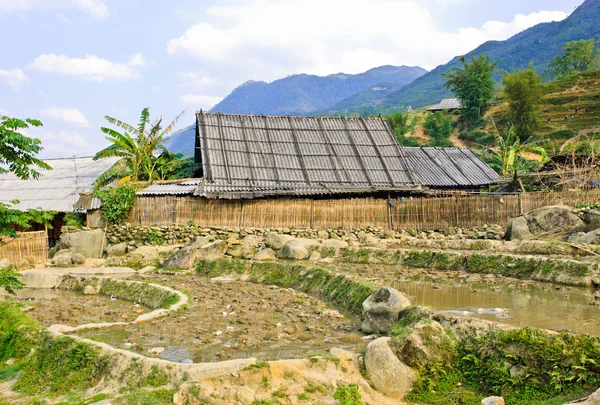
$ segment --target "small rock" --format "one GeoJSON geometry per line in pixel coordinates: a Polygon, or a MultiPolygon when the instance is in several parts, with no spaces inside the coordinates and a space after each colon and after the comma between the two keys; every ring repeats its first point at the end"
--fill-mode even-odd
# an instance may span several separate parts
{"type": "Polygon", "coordinates": [[[276,257],[275,253],[272,249],[268,248],[260,251],[254,256],[253,255],[252,260],[259,261],[275,261],[276,257]]]}
{"type": "Polygon", "coordinates": [[[321,258],[322,258],[320,253],[316,251],[313,251],[308,259],[309,261],[314,262],[321,260],[321,258]]]}
{"type": "Polygon", "coordinates": [[[30,263],[27,260],[23,259],[18,263],[17,270],[20,271],[29,270],[31,267],[30,263]]]}
{"type": "Polygon", "coordinates": [[[490,397],[486,398],[481,401],[481,405],[505,405],[505,402],[503,398],[501,397],[490,397]]]}
{"type": "Polygon", "coordinates": [[[376,293],[368,297],[362,304],[365,314],[364,320],[361,326],[361,330],[366,333],[388,333],[398,320],[398,316],[400,312],[411,305],[410,300],[401,293],[395,289],[390,287],[384,287],[376,293]]]}
{"type": "Polygon", "coordinates": [[[5,361],[5,365],[8,367],[9,367],[13,366],[16,362],[16,359],[15,358],[11,358],[11,359],[5,361]]]}
{"type": "Polygon", "coordinates": [[[76,265],[81,265],[85,263],[86,259],[86,258],[83,254],[79,253],[75,253],[72,257],[71,259],[73,264],[76,265]]]}
{"type": "Polygon", "coordinates": [[[11,266],[11,262],[7,259],[4,258],[0,260],[0,269],[2,269],[7,268],[11,266]]]}
{"type": "Polygon", "coordinates": [[[83,292],[84,295],[97,295],[98,293],[97,289],[90,285],[88,285],[84,287],[83,292]]]}
{"type": "Polygon", "coordinates": [[[324,240],[329,239],[330,235],[328,234],[330,233],[324,230],[322,230],[318,232],[318,236],[319,238],[324,240]]]}
{"type": "Polygon", "coordinates": [[[246,386],[242,386],[238,388],[236,395],[237,400],[241,402],[244,405],[248,405],[252,404],[255,400],[255,391],[250,388],[246,386]]]}
{"type": "Polygon", "coordinates": [[[148,350],[148,353],[151,354],[158,355],[164,352],[165,350],[165,348],[163,347],[156,347],[148,350]]]}

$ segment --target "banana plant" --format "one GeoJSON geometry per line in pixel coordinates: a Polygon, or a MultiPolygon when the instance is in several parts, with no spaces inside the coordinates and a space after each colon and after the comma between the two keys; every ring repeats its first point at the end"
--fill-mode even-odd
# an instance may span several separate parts
{"type": "Polygon", "coordinates": [[[102,127],[101,131],[108,136],[104,137],[112,144],[98,153],[94,156],[95,160],[108,157],[120,157],[121,159],[95,181],[97,185],[105,185],[114,181],[124,182],[129,181],[151,181],[161,178],[161,165],[178,166],[173,162],[179,159],[176,155],[169,153],[164,146],[163,143],[171,132],[180,118],[185,112],[180,113],[166,128],[162,126],[163,118],[151,121],[149,108],[144,108],[141,113],[139,123],[136,127],[109,116],[104,117],[109,123],[124,130],[120,132],[112,128],[102,127]]]}

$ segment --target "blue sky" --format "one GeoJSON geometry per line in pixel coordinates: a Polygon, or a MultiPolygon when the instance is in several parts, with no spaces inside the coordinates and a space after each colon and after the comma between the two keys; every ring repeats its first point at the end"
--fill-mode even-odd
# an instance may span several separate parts
{"type": "Polygon", "coordinates": [[[339,72],[356,73],[384,64],[417,65],[430,69],[491,39],[505,39],[537,23],[565,19],[583,0],[350,0],[228,0],[222,1],[160,0],[0,0],[0,37],[4,39],[0,61],[0,113],[14,116],[40,118],[45,126],[29,132],[42,140],[45,147],[42,157],[90,156],[107,144],[99,128],[105,124],[104,114],[135,124],[143,107],[150,106],[152,114],[170,119],[187,108],[179,128],[193,123],[193,111],[209,108],[246,80],[272,80],[296,73],[330,74],[339,72]]]}

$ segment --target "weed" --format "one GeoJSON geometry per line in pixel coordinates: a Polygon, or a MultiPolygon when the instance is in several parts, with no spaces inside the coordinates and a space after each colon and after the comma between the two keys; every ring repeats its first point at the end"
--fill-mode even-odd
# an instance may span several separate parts
{"type": "Polygon", "coordinates": [[[347,386],[343,385],[338,386],[337,390],[334,394],[334,399],[338,400],[340,405],[364,405],[361,401],[361,395],[358,390],[358,386],[353,384],[347,386]]]}

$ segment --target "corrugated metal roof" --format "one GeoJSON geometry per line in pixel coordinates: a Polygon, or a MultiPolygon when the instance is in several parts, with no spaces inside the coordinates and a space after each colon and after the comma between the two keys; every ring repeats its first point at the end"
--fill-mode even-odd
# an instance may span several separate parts
{"type": "Polygon", "coordinates": [[[449,99],[444,99],[437,105],[428,109],[428,111],[432,111],[453,110],[462,109],[462,104],[459,98],[451,98],[449,99]]]}
{"type": "Polygon", "coordinates": [[[498,176],[468,149],[450,148],[404,148],[400,146],[387,121],[381,118],[299,117],[275,117],[215,114],[200,112],[197,116],[196,162],[202,165],[204,180],[198,187],[198,194],[210,198],[249,198],[270,195],[314,195],[348,193],[372,193],[378,191],[397,191],[418,189],[423,186],[440,187],[472,187],[496,182],[498,176]]]}
{"type": "Polygon", "coordinates": [[[82,158],[48,159],[44,160],[53,170],[41,170],[39,179],[19,180],[14,174],[8,173],[0,175],[0,202],[9,203],[15,199],[21,202],[14,207],[20,210],[38,209],[43,210],[51,210],[61,212],[73,212],[75,203],[79,200],[80,193],[91,193],[93,189],[93,183],[97,178],[117,162],[120,158],[108,158],[95,161],[90,157],[82,158]]]}
{"type": "Polygon", "coordinates": [[[137,191],[137,195],[145,196],[160,195],[193,195],[197,188],[197,182],[184,182],[186,183],[174,184],[154,184],[138,192],[137,191]]]}

